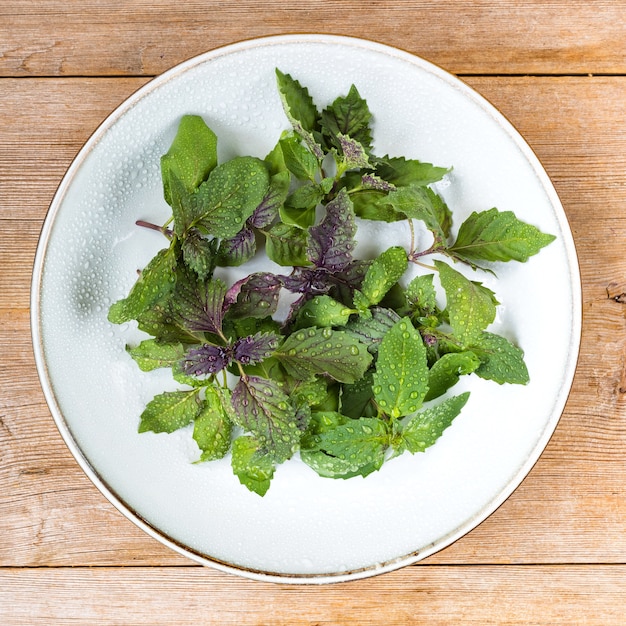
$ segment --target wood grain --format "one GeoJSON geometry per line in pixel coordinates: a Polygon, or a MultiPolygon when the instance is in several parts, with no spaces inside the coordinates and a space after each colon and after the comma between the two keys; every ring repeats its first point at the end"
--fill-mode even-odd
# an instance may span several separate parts
{"type": "Polygon", "coordinates": [[[114,0],[52,1],[33,3],[29,0],[5,0],[0,6],[0,76],[155,75],[188,58],[231,42],[269,35],[308,32],[359,36],[406,49],[459,74],[551,74],[624,73],[626,69],[626,0],[575,2],[564,0],[477,0],[462,3],[455,0],[424,1],[346,0],[286,1],[269,5],[261,0],[226,0],[208,4],[199,0],[177,3],[166,0],[132,0],[121,3],[114,0]]]}
{"type": "Polygon", "coordinates": [[[42,624],[161,625],[178,626],[202,624],[226,626],[269,625],[316,625],[400,626],[409,624],[499,626],[527,624],[605,626],[622,623],[626,601],[626,566],[575,566],[565,570],[547,566],[510,567],[486,566],[424,566],[412,567],[377,578],[322,587],[269,584],[237,578],[203,568],[83,568],[43,570],[8,569],[0,572],[0,613],[12,626],[31,626],[42,624]]]}

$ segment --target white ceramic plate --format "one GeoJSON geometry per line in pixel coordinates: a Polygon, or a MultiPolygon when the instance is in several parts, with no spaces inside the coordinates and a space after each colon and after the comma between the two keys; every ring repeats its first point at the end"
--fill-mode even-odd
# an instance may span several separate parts
{"type": "MultiPolygon", "coordinates": [[[[119,510],[149,534],[195,561],[255,578],[293,582],[326,582],[359,578],[409,565],[444,547],[479,524],[511,494],[537,460],[557,424],[571,386],[578,352],[581,318],[579,273],[572,237],[558,197],[535,155],[511,125],[485,100],[453,76],[415,56],[364,40],[318,35],[294,35],[253,40],[221,48],[185,62],[144,86],[109,116],[80,151],[58,189],[43,228],[35,264],[32,291],[32,325],[37,367],[51,412],[70,449],[93,482],[119,510]],[[105,320],[109,304],[126,295],[139,269],[166,243],[160,235],[133,225],[139,217],[161,224],[170,214],[161,194],[159,156],[167,150],[183,113],[201,114],[218,135],[221,160],[245,153],[264,157],[288,125],[275,87],[274,67],[293,75],[309,88],[319,106],[324,106],[355,83],[374,114],[375,153],[416,158],[455,169],[439,189],[453,210],[457,226],[471,211],[499,207],[557,236],[557,240],[526,264],[506,264],[494,283],[488,275],[477,277],[495,290],[502,304],[494,329],[517,342],[524,350],[532,382],[526,386],[499,385],[468,376],[454,391],[472,389],[469,404],[437,443],[424,454],[397,457],[372,476],[345,481],[322,479],[296,459],[279,467],[268,494],[262,499],[239,484],[228,461],[194,465],[199,453],[187,429],[170,435],[137,434],[138,416],[154,394],[174,387],[168,372],[142,373],[124,352],[126,342],[138,342],[141,334],[131,325],[115,328],[105,320]]],[[[397,244],[401,235],[391,227],[361,223],[358,236],[363,254],[397,244]]]]}

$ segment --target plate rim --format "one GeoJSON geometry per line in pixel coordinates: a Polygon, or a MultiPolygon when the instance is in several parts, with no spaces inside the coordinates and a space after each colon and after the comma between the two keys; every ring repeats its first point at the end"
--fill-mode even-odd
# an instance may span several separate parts
{"type": "Polygon", "coordinates": [[[578,255],[568,219],[554,185],[533,149],[506,116],[488,100],[460,78],[436,64],[401,48],[359,37],[311,33],[270,35],[240,40],[211,49],[182,61],[140,86],[113,109],[96,127],[71,161],[53,196],[43,222],[34,259],[30,295],[30,324],[35,364],[46,402],[64,442],[84,473],[107,500],[123,515],[150,536],[179,554],[198,563],[228,573],[266,582],[317,584],[351,581],[393,571],[415,563],[447,547],[477,527],[494,513],[524,481],[542,454],[556,430],[572,388],[580,354],[582,331],[582,285],[578,255]],[[566,236],[563,242],[570,271],[569,278],[572,294],[571,338],[560,389],[554,399],[552,412],[528,457],[498,494],[452,531],[425,547],[385,562],[347,571],[319,574],[285,573],[257,569],[230,563],[202,553],[177,541],[146,520],[108,484],[92,465],[78,444],[58,404],[45,357],[42,335],[40,299],[46,256],[54,225],[65,196],[82,164],[111,126],[139,101],[161,85],[199,65],[229,54],[252,48],[297,43],[335,44],[367,49],[406,61],[437,76],[475,102],[509,135],[531,166],[549,200],[562,231],[566,236]]]}

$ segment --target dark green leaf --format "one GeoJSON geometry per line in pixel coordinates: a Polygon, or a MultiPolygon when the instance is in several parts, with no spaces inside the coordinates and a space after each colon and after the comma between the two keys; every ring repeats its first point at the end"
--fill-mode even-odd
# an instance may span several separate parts
{"type": "Polygon", "coordinates": [[[289,336],[275,354],[290,375],[304,380],[318,374],[326,374],[340,382],[353,383],[361,377],[370,365],[372,358],[364,345],[346,332],[333,330],[329,328],[310,328],[297,331],[289,336]]]}
{"type": "Polygon", "coordinates": [[[228,238],[237,234],[246,221],[263,201],[269,188],[269,176],[263,161],[252,157],[237,157],[216,167],[211,173],[207,181],[201,185],[196,193],[196,216],[193,223],[208,233],[217,237],[228,238]]]}
{"type": "Polygon", "coordinates": [[[197,274],[199,278],[204,280],[212,274],[215,267],[218,241],[215,239],[210,240],[202,236],[197,230],[192,229],[183,240],[181,246],[185,264],[197,274]]]}
{"type": "Polygon", "coordinates": [[[308,180],[314,182],[318,173],[320,168],[318,159],[302,144],[300,138],[292,135],[281,138],[280,143],[286,166],[290,172],[300,180],[308,180]]]}
{"type": "Polygon", "coordinates": [[[448,235],[452,221],[450,211],[441,198],[428,188],[415,185],[401,187],[389,193],[387,198],[389,203],[395,210],[409,218],[421,220],[439,241],[443,241],[448,235]]]}
{"type": "Polygon", "coordinates": [[[343,146],[339,136],[346,136],[356,141],[367,151],[371,150],[372,144],[372,136],[370,127],[371,113],[368,107],[366,100],[361,97],[356,87],[352,85],[347,95],[338,98],[322,112],[321,119],[322,133],[333,146],[341,150],[343,146]]]}
{"type": "Polygon", "coordinates": [[[450,171],[450,169],[441,167],[436,167],[431,164],[412,159],[406,159],[403,157],[392,157],[386,156],[379,159],[376,164],[376,174],[382,179],[396,186],[418,185],[424,187],[442,179],[444,175],[450,171]]]}
{"type": "Polygon", "coordinates": [[[375,305],[379,303],[391,288],[403,275],[407,269],[408,263],[406,251],[402,247],[396,246],[388,249],[381,253],[371,264],[368,269],[360,290],[367,299],[370,305],[375,305]]]}
{"type": "Polygon", "coordinates": [[[341,412],[345,415],[353,419],[357,419],[361,417],[374,417],[376,414],[376,408],[374,403],[373,384],[373,370],[368,370],[361,379],[357,380],[354,384],[345,384],[342,386],[341,403],[341,412]]]}
{"type": "Polygon", "coordinates": [[[405,219],[404,215],[396,211],[388,202],[388,193],[386,192],[373,189],[368,189],[351,194],[355,214],[362,219],[387,222],[389,223],[405,219]]]}
{"type": "Polygon", "coordinates": [[[378,352],[379,346],[385,336],[400,318],[398,314],[393,310],[380,307],[372,307],[371,312],[371,317],[360,317],[350,321],[346,326],[346,331],[366,345],[369,351],[373,354],[378,352]]]}
{"type": "Polygon", "coordinates": [[[306,255],[307,239],[307,233],[299,227],[278,223],[266,232],[266,253],[269,259],[281,266],[305,266],[311,264],[306,255]]]}
{"type": "Polygon", "coordinates": [[[407,287],[406,292],[407,301],[412,311],[421,316],[426,317],[435,314],[438,309],[436,297],[436,291],[433,282],[434,274],[421,275],[414,278],[407,287]]]}

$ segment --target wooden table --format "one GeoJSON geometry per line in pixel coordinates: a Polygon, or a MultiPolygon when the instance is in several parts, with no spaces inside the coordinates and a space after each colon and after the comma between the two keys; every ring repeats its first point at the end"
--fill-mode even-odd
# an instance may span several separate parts
{"type": "Polygon", "coordinates": [[[311,1],[266,3],[258,0],[185,1],[145,0],[3,0],[0,4],[0,624],[417,624],[626,624],[626,165],[626,0],[311,1]],[[110,111],[149,79],[185,59],[218,46],[253,37],[292,32],[319,32],[360,36],[404,48],[452,71],[493,102],[520,130],[544,164],[562,200],[575,237],[583,281],[583,334],[579,365],[568,404],[552,440],[531,473],[509,500],[480,526],[448,548],[417,565],[366,580],[319,587],[261,583],[197,566],[152,540],[113,508],[80,470],[57,431],[42,394],[34,365],[29,326],[29,290],[33,257],[43,219],[59,181],[84,141],[110,111]]]}

